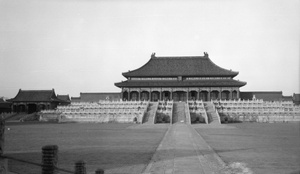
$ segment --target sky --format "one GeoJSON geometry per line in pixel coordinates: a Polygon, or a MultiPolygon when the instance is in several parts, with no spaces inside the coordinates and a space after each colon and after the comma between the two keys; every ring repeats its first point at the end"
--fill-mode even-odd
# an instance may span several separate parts
{"type": "Polygon", "coordinates": [[[121,73],[139,68],[147,62],[154,51],[157,56],[203,56],[203,52],[208,52],[210,58],[214,63],[223,68],[240,72],[234,79],[247,82],[246,86],[242,87],[239,91],[282,91],[284,95],[293,95],[293,93],[300,93],[299,77],[300,61],[300,0],[175,0],[171,1],[165,0],[63,0],[0,0],[0,96],[11,98],[15,96],[19,89],[26,90],[48,90],[55,89],[56,94],[64,95],[68,94],[73,97],[78,97],[81,92],[120,92],[119,88],[115,87],[114,83],[126,80],[121,73]]]}

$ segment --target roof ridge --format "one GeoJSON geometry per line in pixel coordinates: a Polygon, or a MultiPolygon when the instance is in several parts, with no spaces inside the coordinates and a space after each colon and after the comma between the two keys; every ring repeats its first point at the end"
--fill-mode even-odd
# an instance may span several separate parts
{"type": "Polygon", "coordinates": [[[203,59],[207,58],[206,59],[209,57],[201,56],[159,56],[154,58],[155,59],[156,58],[160,59],[165,58],[181,58],[179,59],[186,58],[205,58],[203,59]]]}
{"type": "Polygon", "coordinates": [[[123,76],[127,78],[129,77],[148,76],[163,76],[161,75],[168,76],[222,76],[235,77],[240,72],[229,70],[217,65],[211,60],[206,52],[205,52],[204,56],[160,56],[156,57],[154,53],[151,56],[147,63],[140,67],[136,69],[126,72],[122,73],[123,76]]]}
{"type": "Polygon", "coordinates": [[[25,91],[53,91],[51,90],[22,90],[22,89],[20,90],[24,92],[25,91]]]}
{"type": "Polygon", "coordinates": [[[235,73],[239,74],[239,72],[238,71],[234,71],[231,69],[229,69],[229,70],[220,66],[219,66],[212,61],[212,60],[208,58],[209,61],[213,64],[221,69],[235,73]]]}

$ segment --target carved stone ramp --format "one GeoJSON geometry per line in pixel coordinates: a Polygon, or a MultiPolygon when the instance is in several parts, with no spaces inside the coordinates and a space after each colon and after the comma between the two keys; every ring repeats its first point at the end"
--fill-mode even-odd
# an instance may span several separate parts
{"type": "Polygon", "coordinates": [[[184,123],[186,122],[185,115],[185,103],[183,102],[174,102],[173,107],[173,113],[172,120],[172,124],[179,123],[184,123]]]}
{"type": "Polygon", "coordinates": [[[205,174],[220,173],[221,169],[226,165],[214,151],[194,129],[191,125],[183,124],[174,124],[170,126],[164,138],[158,147],[150,162],[143,173],[146,174],[181,174],[185,173],[192,174],[205,174]]]}
{"type": "Polygon", "coordinates": [[[152,124],[153,126],[154,122],[154,119],[156,110],[158,106],[158,103],[157,102],[153,102],[151,103],[150,103],[149,107],[146,113],[145,117],[143,121],[143,124],[152,124]]]}

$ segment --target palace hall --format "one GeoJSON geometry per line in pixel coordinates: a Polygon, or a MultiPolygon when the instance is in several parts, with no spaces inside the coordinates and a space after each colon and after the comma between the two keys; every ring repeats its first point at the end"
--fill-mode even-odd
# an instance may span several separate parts
{"type": "Polygon", "coordinates": [[[122,73],[122,75],[128,80],[120,82],[114,84],[121,89],[121,98],[124,100],[151,100],[149,101],[166,100],[182,101],[191,100],[201,100],[206,101],[220,99],[240,99],[240,92],[239,88],[247,84],[244,82],[234,79],[238,74],[240,72],[225,69],[213,63],[209,57],[208,53],[204,52],[204,56],[189,56],[167,57],[156,57],[154,52],[150,59],[146,64],[139,68],[134,70],[122,73]]]}

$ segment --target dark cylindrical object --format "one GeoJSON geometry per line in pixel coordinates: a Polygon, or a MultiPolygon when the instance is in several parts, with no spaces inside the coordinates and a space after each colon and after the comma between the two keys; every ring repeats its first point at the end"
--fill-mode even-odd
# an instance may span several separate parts
{"type": "Polygon", "coordinates": [[[42,148],[42,174],[53,174],[57,173],[56,170],[58,159],[58,146],[56,145],[48,145],[43,147],[42,148]]]}
{"type": "Polygon", "coordinates": [[[104,174],[104,170],[102,169],[97,169],[95,173],[96,174],[104,174]]]}
{"type": "Polygon", "coordinates": [[[79,162],[78,160],[75,164],[75,174],[86,174],[85,162],[81,160],[79,162]]]}

